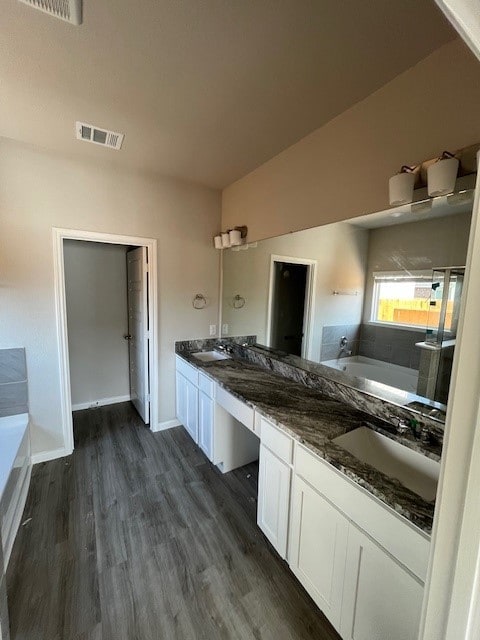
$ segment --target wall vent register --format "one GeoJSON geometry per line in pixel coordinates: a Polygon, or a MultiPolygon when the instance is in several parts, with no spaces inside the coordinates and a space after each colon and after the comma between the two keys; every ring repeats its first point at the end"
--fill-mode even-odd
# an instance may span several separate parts
{"type": "Polygon", "coordinates": [[[124,134],[103,129],[101,129],[93,125],[76,121],[76,139],[81,140],[113,149],[118,150],[121,148],[124,138],[124,134]]]}
{"type": "Polygon", "coordinates": [[[43,12],[75,25],[80,25],[82,22],[82,0],[19,0],[19,1],[43,12]]]}

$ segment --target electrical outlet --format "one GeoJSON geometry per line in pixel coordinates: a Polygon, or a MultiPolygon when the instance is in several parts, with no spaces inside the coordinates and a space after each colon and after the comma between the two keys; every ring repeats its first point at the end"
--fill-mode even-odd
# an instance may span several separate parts
{"type": "Polygon", "coordinates": [[[230,326],[226,323],[225,322],[222,326],[222,335],[228,335],[229,327],[230,326]]]}
{"type": "Polygon", "coordinates": [[[211,324],[209,327],[209,335],[211,336],[215,336],[216,334],[216,326],[215,324],[211,324]]]}

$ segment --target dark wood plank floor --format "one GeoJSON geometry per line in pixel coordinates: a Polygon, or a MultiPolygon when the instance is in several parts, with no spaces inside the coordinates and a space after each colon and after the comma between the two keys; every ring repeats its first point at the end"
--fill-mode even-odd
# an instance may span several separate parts
{"type": "Polygon", "coordinates": [[[194,444],[181,426],[155,435],[143,426],[129,403],[75,413],[76,450],[71,457],[35,466],[23,522],[16,540],[8,572],[8,590],[13,640],[113,640],[204,639],[335,640],[337,635],[284,564],[273,551],[255,524],[258,468],[253,464],[222,476],[194,444]]]}

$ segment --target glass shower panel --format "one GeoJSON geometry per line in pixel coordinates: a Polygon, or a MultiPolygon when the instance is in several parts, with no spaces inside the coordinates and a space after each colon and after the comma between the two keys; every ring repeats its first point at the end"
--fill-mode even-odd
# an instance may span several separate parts
{"type": "Polygon", "coordinates": [[[440,346],[444,340],[451,340],[456,337],[461,298],[462,294],[465,267],[445,267],[432,270],[432,276],[431,291],[427,323],[426,338],[427,343],[440,346]]]}

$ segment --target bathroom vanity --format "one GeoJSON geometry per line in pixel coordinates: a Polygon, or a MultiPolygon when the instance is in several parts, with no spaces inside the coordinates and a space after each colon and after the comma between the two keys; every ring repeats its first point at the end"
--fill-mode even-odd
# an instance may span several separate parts
{"type": "MultiPolygon", "coordinates": [[[[198,356],[199,344],[177,343],[177,417],[212,463],[224,472],[259,458],[259,480],[257,522],[267,538],[343,638],[350,640],[414,640],[417,636],[428,561],[436,486],[439,471],[440,447],[436,444],[421,444],[411,433],[399,435],[389,424],[338,400],[320,390],[281,376],[242,357],[251,347],[235,348],[233,357],[198,356]],[[372,448],[378,454],[369,458],[372,448]]],[[[202,353],[215,352],[209,343],[202,353]]]]}

